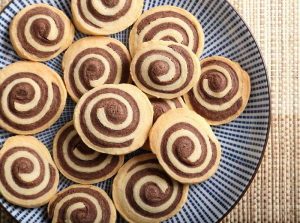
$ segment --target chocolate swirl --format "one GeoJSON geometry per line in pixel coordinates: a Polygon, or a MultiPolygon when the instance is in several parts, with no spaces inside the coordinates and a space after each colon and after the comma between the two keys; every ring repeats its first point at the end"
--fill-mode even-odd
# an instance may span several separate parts
{"type": "Polygon", "coordinates": [[[190,89],[192,88],[193,84],[199,76],[200,65],[198,59],[192,52],[182,45],[169,42],[164,42],[160,41],[151,43],[153,42],[144,43],[142,50],[139,50],[135,56],[131,65],[132,77],[134,81],[142,90],[151,95],[168,99],[174,98],[182,95],[190,89]]]}
{"type": "Polygon", "coordinates": [[[153,154],[147,154],[145,155],[137,156],[130,160],[122,168],[116,177],[113,187],[113,197],[116,204],[116,207],[126,220],[133,222],[134,219],[137,222],[143,222],[144,219],[152,219],[158,222],[162,221],[176,214],[183,205],[187,197],[188,187],[187,185],[183,185],[174,180],[166,174],[153,154]]]}
{"type": "Polygon", "coordinates": [[[29,6],[24,9],[14,18],[11,33],[11,37],[14,42],[19,43],[22,48],[20,51],[23,56],[27,54],[35,56],[33,58],[25,56],[25,58],[32,59],[38,61],[42,61],[47,60],[52,58],[58,54],[66,48],[72,41],[74,33],[74,29],[68,18],[59,10],[53,7],[47,5],[41,4],[37,4],[35,5],[29,6]]]}
{"type": "Polygon", "coordinates": [[[74,119],[76,130],[86,144],[97,151],[110,154],[124,154],[137,149],[145,139],[152,122],[152,118],[147,117],[147,115],[153,115],[150,102],[136,87],[126,84],[122,84],[120,85],[105,85],[95,88],[84,95],[79,101],[75,109],[75,114],[74,119]],[[140,111],[147,110],[144,112],[140,111]]]}
{"type": "Polygon", "coordinates": [[[89,0],[72,0],[72,10],[74,18],[76,22],[75,23],[81,31],[87,34],[102,34],[104,35],[116,33],[129,27],[137,18],[141,14],[143,6],[143,1],[137,0],[101,0],[97,1],[89,0]]]}
{"type": "Polygon", "coordinates": [[[243,88],[245,88],[248,83],[243,83],[242,69],[231,61],[225,58],[219,57],[211,57],[202,61],[202,73],[197,85],[184,97],[192,109],[205,118],[212,124],[219,122],[224,122],[234,116],[242,110],[245,102],[243,98],[243,88]]]}
{"type": "Polygon", "coordinates": [[[82,39],[72,45],[65,54],[63,63],[65,64],[64,69],[64,78],[67,86],[69,86],[71,96],[77,101],[85,93],[89,90],[102,84],[125,83],[129,81],[129,75],[130,57],[126,47],[119,42],[110,38],[100,37],[91,37],[82,39]],[[78,46],[77,50],[74,49],[78,46]]]}
{"type": "Polygon", "coordinates": [[[179,8],[170,6],[161,6],[150,9],[143,14],[135,24],[130,35],[130,50],[133,56],[137,47],[144,42],[155,40],[171,41],[179,43],[184,45],[191,49],[193,52],[199,56],[202,53],[204,45],[204,36],[202,28],[196,18],[191,14],[189,12],[179,8]]]}
{"type": "Polygon", "coordinates": [[[94,186],[74,185],[65,189],[56,195],[50,202],[48,206],[48,212],[49,218],[52,218],[52,222],[57,222],[61,223],[65,222],[84,223],[112,223],[116,221],[116,211],[110,199],[106,193],[102,190],[94,186]]]}
{"type": "Polygon", "coordinates": [[[53,154],[54,160],[59,170],[68,178],[78,183],[93,184],[107,179],[113,176],[118,170],[124,162],[124,156],[115,156],[99,153],[91,149],[84,144],[78,135],[75,129],[74,130],[73,122],[70,122],[61,128],[55,137],[53,144],[53,154]]]}
{"type": "Polygon", "coordinates": [[[20,62],[11,65],[5,69],[21,66],[18,69],[24,70],[24,72],[18,72],[3,76],[3,80],[0,84],[0,97],[1,101],[0,112],[0,125],[9,131],[21,134],[37,133],[43,130],[55,122],[65,103],[66,95],[63,84],[60,80],[55,80],[56,77],[51,80],[51,76],[59,76],[44,65],[35,66],[35,64],[28,62],[20,62]],[[36,68],[44,68],[43,73],[34,73],[36,68]],[[29,72],[25,72],[26,69],[29,72]]]}
{"type": "Polygon", "coordinates": [[[186,107],[186,106],[183,101],[182,98],[177,98],[169,100],[167,99],[154,98],[150,98],[150,101],[153,107],[154,112],[154,116],[153,121],[154,122],[163,114],[171,109],[180,108],[186,107]]]}
{"type": "Polygon", "coordinates": [[[212,176],[217,169],[221,155],[220,145],[207,122],[202,117],[191,111],[185,108],[179,108],[166,113],[156,122],[151,130],[149,139],[150,141],[151,148],[157,156],[160,163],[170,176],[182,183],[196,183],[201,182],[212,176]]]}
{"type": "Polygon", "coordinates": [[[5,197],[10,201],[24,207],[35,207],[43,205],[49,201],[51,194],[53,195],[56,191],[58,183],[58,172],[46,148],[42,145],[37,145],[37,143],[42,144],[35,139],[36,138],[25,136],[16,136],[8,139],[1,151],[0,158],[0,189],[4,197],[5,197]]]}

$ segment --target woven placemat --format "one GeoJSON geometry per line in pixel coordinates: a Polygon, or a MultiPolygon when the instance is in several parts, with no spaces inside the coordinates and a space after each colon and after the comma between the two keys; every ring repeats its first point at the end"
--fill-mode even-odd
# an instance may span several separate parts
{"type": "MultiPolygon", "coordinates": [[[[263,161],[254,181],[243,198],[227,217],[223,221],[227,222],[278,222],[282,223],[287,222],[300,222],[300,103],[300,50],[299,45],[300,31],[300,0],[229,0],[232,4],[240,13],[252,31],[258,42],[264,56],[268,71],[271,88],[272,104],[272,126],[268,146],[263,161]]],[[[10,223],[9,219],[3,211],[0,211],[0,223],[10,223]]],[[[0,0],[0,9],[9,1],[7,0],[0,0]]]]}

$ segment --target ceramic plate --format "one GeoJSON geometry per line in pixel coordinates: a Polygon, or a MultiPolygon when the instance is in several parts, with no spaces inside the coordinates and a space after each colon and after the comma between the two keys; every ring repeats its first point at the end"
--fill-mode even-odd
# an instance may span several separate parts
{"type": "MultiPolygon", "coordinates": [[[[251,85],[252,91],[248,106],[243,114],[237,119],[229,124],[212,128],[222,144],[222,157],[220,166],[216,174],[206,182],[190,187],[188,201],[177,215],[165,222],[195,222],[207,223],[220,221],[235,206],[249,186],[255,175],[260,164],[267,142],[270,119],[270,99],[267,75],[263,59],[256,42],[247,26],[231,5],[225,0],[191,0],[187,1],[177,0],[145,0],[144,10],[160,5],[174,5],[186,9],[196,16],[202,24],[206,36],[204,57],[215,55],[222,55],[240,63],[243,68],[248,72],[251,78],[251,85]]],[[[11,45],[8,32],[9,24],[16,13],[27,5],[35,3],[47,3],[64,11],[70,17],[70,0],[14,0],[0,13],[0,68],[19,60],[11,45]]],[[[0,203],[15,220],[24,223],[47,222],[47,216],[46,207],[31,209],[24,209],[10,204],[0,197],[0,203]]],[[[55,134],[61,126],[72,118],[74,104],[69,97],[68,102],[60,119],[48,130],[36,135],[48,148],[52,149],[52,141],[55,134]]],[[[62,75],[61,64],[62,55],[46,63],[62,75]]],[[[112,36],[128,45],[129,29],[112,36]]],[[[111,194],[111,179],[97,185],[111,194]]],[[[59,191],[72,183],[60,175],[59,191]]],[[[0,147],[11,134],[0,130],[0,147]]],[[[84,36],[80,33],[76,33],[76,40],[84,36]]],[[[120,216],[118,222],[124,221],[120,216]]]]}

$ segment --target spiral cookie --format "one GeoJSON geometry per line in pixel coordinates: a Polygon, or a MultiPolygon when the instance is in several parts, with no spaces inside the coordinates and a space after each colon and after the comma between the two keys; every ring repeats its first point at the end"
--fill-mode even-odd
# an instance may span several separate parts
{"type": "Polygon", "coordinates": [[[219,125],[227,123],[235,119],[244,111],[249,99],[251,86],[249,75],[236,63],[226,58],[218,56],[212,56],[201,61],[202,71],[199,81],[188,94],[185,95],[184,98],[188,106],[207,120],[212,125],[219,125]]]}
{"type": "Polygon", "coordinates": [[[114,206],[112,201],[106,193],[106,192],[99,188],[91,185],[73,185],[58,193],[50,202],[48,206],[48,216],[52,219],[52,223],[116,223],[116,210],[114,206]]]}
{"type": "Polygon", "coordinates": [[[142,12],[143,4],[143,0],[98,0],[100,1],[92,0],[71,0],[71,7],[73,15],[73,19],[74,23],[78,30],[86,34],[93,35],[107,35],[119,32],[127,28],[135,22],[142,12]]]}
{"type": "Polygon", "coordinates": [[[108,84],[93,89],[82,96],[75,109],[74,116],[74,120],[75,128],[85,144],[94,150],[104,153],[116,155],[125,154],[132,152],[142,146],[148,137],[148,133],[152,125],[153,117],[153,110],[150,102],[146,95],[141,92],[137,87],[127,84],[120,84],[116,85],[112,84],[108,84]]]}
{"type": "Polygon", "coordinates": [[[38,207],[48,203],[51,197],[56,194],[59,178],[59,174],[46,147],[42,143],[32,136],[15,136],[7,139],[0,151],[0,191],[4,198],[11,203],[23,207],[29,208],[38,207]]]}
{"type": "Polygon", "coordinates": [[[62,64],[64,72],[64,79],[68,92],[74,101],[78,101],[81,96],[89,90],[100,85],[124,82],[128,82],[129,78],[129,70],[131,59],[128,50],[122,43],[115,39],[106,37],[88,37],[80,40],[71,45],[69,49],[65,53],[62,64]]]}
{"type": "Polygon", "coordinates": [[[58,9],[46,4],[33,4],[21,10],[14,18],[9,28],[11,42],[18,55],[23,58],[34,61],[46,61],[55,57],[67,48],[73,41],[75,30],[70,20],[63,12],[58,9]]]}
{"type": "Polygon", "coordinates": [[[215,173],[219,164],[221,156],[221,149],[218,141],[207,122],[200,116],[194,112],[184,108],[171,110],[161,116],[156,122],[150,132],[149,139],[151,148],[155,153],[160,163],[166,172],[174,179],[182,183],[198,183],[207,179],[215,173]]]}
{"type": "Polygon", "coordinates": [[[157,223],[165,220],[175,215],[182,207],[186,201],[189,187],[179,183],[168,176],[159,164],[154,154],[143,154],[135,157],[128,161],[119,171],[113,182],[113,198],[116,208],[120,213],[128,222],[151,223],[157,223]]]}
{"type": "Polygon", "coordinates": [[[57,73],[48,67],[46,65],[34,62],[17,62],[8,66],[0,71],[0,99],[1,103],[0,110],[0,126],[8,131],[18,134],[34,134],[42,131],[50,127],[58,119],[64,108],[67,94],[63,82],[57,73]]]}
{"type": "Polygon", "coordinates": [[[137,52],[133,59],[130,67],[132,79],[139,88],[148,94],[159,98],[172,99],[180,96],[186,93],[195,85],[199,78],[200,74],[200,63],[196,55],[189,49],[185,46],[180,44],[168,41],[151,41],[143,44],[137,52]]]}
{"type": "Polygon", "coordinates": [[[155,40],[164,40],[176,42],[185,45],[189,48],[198,56],[202,54],[204,46],[204,34],[201,26],[197,19],[192,14],[185,10],[177,7],[171,6],[160,6],[151,9],[143,13],[139,18],[133,27],[130,34],[130,51],[133,56],[137,48],[144,42],[155,40]]]}
{"type": "Polygon", "coordinates": [[[103,181],[111,177],[116,174],[118,170],[122,165],[124,161],[124,156],[115,156],[99,153],[87,147],[82,141],[78,135],[73,125],[73,122],[68,122],[59,130],[54,139],[53,146],[53,157],[56,164],[59,170],[64,176],[73,181],[78,183],[85,184],[92,184],[103,181]]]}

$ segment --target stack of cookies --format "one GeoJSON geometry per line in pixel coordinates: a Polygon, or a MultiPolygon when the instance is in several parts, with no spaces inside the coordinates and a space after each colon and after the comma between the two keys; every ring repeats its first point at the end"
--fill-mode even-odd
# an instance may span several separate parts
{"type": "Polygon", "coordinates": [[[250,94],[250,76],[235,62],[220,56],[214,56],[199,60],[204,48],[204,33],[198,20],[189,12],[173,6],[158,6],[142,13],[143,0],[71,0],[73,22],[61,10],[45,4],[34,4],[23,9],[14,18],[10,27],[11,42],[18,55],[25,60],[10,65],[0,71],[0,127],[17,135],[8,138],[0,151],[0,189],[2,196],[12,203],[27,208],[39,207],[48,203],[48,213],[53,222],[116,222],[117,210],[128,222],[161,222],[177,214],[188,198],[189,185],[204,182],[216,172],[221,158],[221,146],[210,126],[225,124],[237,118],[246,107],[250,94]],[[32,136],[51,127],[59,118],[65,106],[68,93],[76,105],[73,118],[57,132],[53,141],[52,157],[45,145],[32,136]],[[53,70],[41,62],[51,60],[65,50],[62,62],[63,79],[53,70]],[[118,40],[105,36],[122,31],[133,24],[129,39],[129,50],[118,40]],[[115,176],[112,188],[112,199],[101,189],[93,185],[115,176]],[[76,183],[58,193],[59,173],[76,183]],[[135,156],[124,164],[125,155],[144,148],[145,154],[135,156]],[[75,30],[73,23],[80,32],[91,36],[73,42],[75,30]]]}

